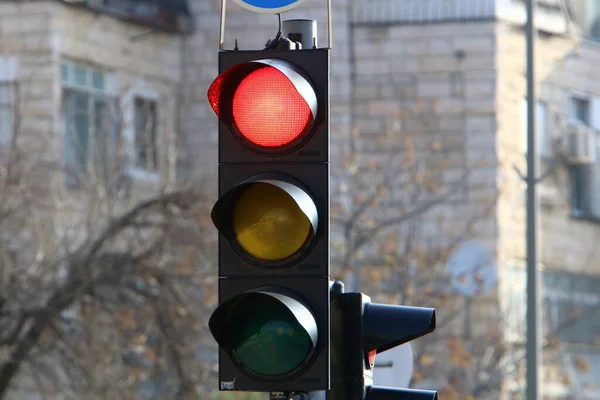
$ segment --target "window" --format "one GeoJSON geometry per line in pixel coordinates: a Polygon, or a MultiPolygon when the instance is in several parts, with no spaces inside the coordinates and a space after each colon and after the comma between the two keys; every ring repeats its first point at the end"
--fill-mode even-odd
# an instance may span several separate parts
{"type": "Polygon", "coordinates": [[[547,321],[547,333],[555,335],[562,342],[574,344],[583,344],[592,345],[600,339],[600,277],[570,274],[566,272],[546,270],[543,275],[543,283],[544,297],[546,301],[547,313],[545,317],[547,321]]]}
{"type": "Polygon", "coordinates": [[[506,323],[507,336],[509,340],[520,340],[525,332],[526,296],[526,276],[525,269],[515,265],[509,265],[504,270],[501,278],[502,280],[503,297],[505,301],[506,323]]]}
{"type": "MultiPolygon", "coordinates": [[[[589,169],[586,165],[568,165],[568,172],[570,189],[569,198],[571,213],[574,217],[585,217],[590,216],[589,201],[590,186],[589,169]]],[[[586,125],[590,125],[590,101],[587,97],[574,96],[570,98],[569,107],[569,119],[580,122],[586,125]]]]}
{"type": "Polygon", "coordinates": [[[68,186],[78,186],[93,177],[105,181],[109,180],[115,164],[118,138],[116,97],[112,93],[110,82],[110,76],[106,73],[87,66],[64,62],[61,66],[61,74],[63,89],[63,108],[65,128],[63,159],[65,166],[68,186]]]}
{"type": "Polygon", "coordinates": [[[571,214],[575,217],[585,217],[590,214],[589,209],[588,193],[589,191],[589,177],[588,171],[585,165],[568,165],[568,171],[570,187],[570,204],[571,214]]]}
{"type": "Polygon", "coordinates": [[[13,135],[14,123],[14,115],[13,110],[15,89],[15,85],[13,82],[5,81],[0,79],[0,145],[4,146],[9,145],[13,135]]]}
{"type": "MultiPolygon", "coordinates": [[[[578,275],[564,271],[555,271],[546,269],[541,272],[542,286],[542,315],[544,335],[549,335],[557,338],[563,343],[590,345],[597,343],[600,338],[600,276],[594,276],[578,275]]],[[[503,277],[507,303],[507,328],[511,334],[521,337],[525,334],[526,300],[526,268],[513,265],[506,267],[503,277]]]]}
{"type": "Polygon", "coordinates": [[[15,113],[14,115],[15,108],[17,89],[18,88],[16,75],[17,71],[17,59],[14,57],[0,57],[0,146],[9,145],[13,136],[15,113]]]}
{"type": "Polygon", "coordinates": [[[590,123],[590,103],[589,99],[582,97],[577,97],[573,96],[575,97],[571,97],[570,112],[570,119],[574,120],[579,121],[587,125],[591,124],[590,123]]]}
{"type": "Polygon", "coordinates": [[[157,137],[157,106],[156,101],[146,99],[139,97],[135,97],[135,108],[135,166],[149,172],[157,172],[159,169],[159,161],[157,137]]]}
{"type": "MultiPolygon", "coordinates": [[[[540,157],[545,157],[550,155],[551,147],[551,139],[548,134],[547,123],[547,108],[545,102],[537,101],[535,109],[535,118],[536,154],[540,157]]],[[[527,154],[528,142],[527,136],[528,132],[528,116],[527,107],[528,103],[526,99],[523,99],[521,105],[521,119],[522,123],[521,132],[521,139],[522,141],[521,148],[524,154],[527,154]]]]}
{"type": "Polygon", "coordinates": [[[136,85],[125,92],[121,100],[121,107],[124,115],[123,134],[124,144],[127,156],[127,175],[139,181],[158,182],[161,177],[161,155],[164,150],[163,146],[164,140],[162,129],[161,98],[158,92],[154,90],[146,83],[138,81],[136,85]]]}

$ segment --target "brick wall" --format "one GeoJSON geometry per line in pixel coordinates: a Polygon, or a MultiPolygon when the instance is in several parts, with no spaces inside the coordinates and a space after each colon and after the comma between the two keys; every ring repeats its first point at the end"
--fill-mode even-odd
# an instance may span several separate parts
{"type": "MultiPolygon", "coordinates": [[[[11,57],[17,61],[15,78],[19,83],[19,104],[17,108],[20,121],[19,143],[38,162],[40,155],[45,161],[55,163],[61,160],[62,142],[60,61],[66,59],[96,67],[104,71],[117,73],[117,95],[123,95],[129,88],[149,88],[159,93],[160,99],[162,126],[167,133],[165,142],[168,154],[170,147],[175,148],[174,140],[178,122],[175,113],[181,76],[181,37],[157,32],[149,32],[147,28],[125,23],[114,18],[77,7],[72,7],[52,1],[31,3],[5,2],[0,5],[0,56],[11,57]]],[[[166,176],[174,177],[174,163],[169,157],[165,157],[166,164],[172,164],[166,171],[166,176]]],[[[60,167],[55,164],[54,172],[60,167]]]]}
{"type": "Polygon", "coordinates": [[[23,121],[21,125],[23,142],[34,152],[47,159],[48,154],[44,150],[48,148],[51,130],[55,115],[53,104],[53,92],[55,79],[54,70],[51,62],[53,53],[52,47],[51,22],[54,9],[49,3],[0,3],[0,57],[16,61],[13,76],[9,78],[19,82],[19,104],[15,105],[23,121]]]}
{"type": "MultiPolygon", "coordinates": [[[[497,24],[497,64],[498,76],[496,97],[498,105],[497,149],[499,160],[498,178],[501,183],[501,196],[498,208],[500,285],[505,296],[500,298],[504,304],[516,289],[522,291],[516,294],[525,300],[523,292],[526,283],[510,281],[509,265],[524,267],[526,262],[525,236],[526,232],[526,185],[522,182],[512,167],[516,166],[525,174],[526,167],[523,144],[526,134],[522,112],[522,102],[526,95],[526,72],[525,39],[522,30],[507,25],[497,24]]],[[[556,162],[556,168],[537,186],[540,205],[538,216],[538,262],[546,269],[564,270],[576,273],[595,274],[600,273],[597,263],[596,245],[600,232],[598,223],[573,219],[570,215],[569,200],[569,182],[564,161],[553,150],[540,160],[537,175],[543,175],[556,162]]],[[[571,37],[558,37],[540,36],[536,42],[535,55],[536,94],[546,107],[546,134],[552,140],[563,137],[570,92],[574,91],[594,96],[600,95],[599,73],[595,67],[600,57],[600,47],[585,41],[581,43],[582,54],[577,56],[576,46],[571,37]]],[[[552,350],[545,350],[543,355],[545,367],[545,386],[548,391],[554,382],[549,373],[555,368],[552,350]]],[[[524,307],[523,312],[511,315],[518,325],[524,327],[524,307]]],[[[511,379],[524,382],[523,374],[515,374],[511,379]]],[[[559,361],[558,368],[564,368],[559,361]]],[[[544,122],[537,119],[536,124],[544,122]]]]}
{"type": "MultiPolygon", "coordinates": [[[[462,225],[484,208],[482,204],[495,196],[496,157],[494,152],[495,136],[495,89],[494,24],[490,22],[473,22],[468,24],[448,23],[421,25],[392,25],[356,26],[355,31],[356,76],[354,90],[355,99],[354,112],[355,125],[364,135],[366,143],[361,144],[363,151],[380,156],[383,149],[378,144],[378,136],[396,128],[398,137],[408,134],[425,141],[439,140],[443,149],[440,159],[447,161],[443,181],[446,188],[453,187],[464,174],[468,174],[466,185],[477,188],[470,191],[461,190],[448,203],[436,208],[422,223],[424,234],[432,240],[444,241],[435,222],[441,216],[446,218],[456,232],[462,225]],[[414,111],[414,104],[424,104],[427,112],[414,111]]],[[[494,218],[480,218],[475,230],[478,237],[495,251],[496,225],[494,218]]]]}
{"type": "MultiPolygon", "coordinates": [[[[0,59],[15,61],[11,77],[19,83],[19,94],[14,116],[19,118],[18,127],[21,170],[28,174],[19,189],[28,196],[28,190],[33,190],[27,212],[39,226],[32,235],[26,226],[15,226],[16,232],[35,236],[26,243],[32,243],[40,237],[46,240],[44,258],[60,257],[53,253],[63,248],[59,243],[50,244],[52,240],[62,241],[61,234],[73,235],[72,244],[85,239],[88,232],[78,233],[86,229],[81,222],[82,215],[89,215],[89,199],[72,192],[73,196],[64,196],[64,177],[61,166],[64,129],[61,118],[61,60],[65,59],[91,66],[103,71],[116,73],[117,80],[116,95],[121,96],[130,88],[151,89],[159,94],[159,116],[166,135],[160,143],[168,149],[177,129],[176,107],[182,74],[181,57],[182,37],[175,35],[168,35],[76,7],[72,7],[56,1],[16,2],[0,2],[0,59]],[[58,203],[64,215],[53,209],[58,203]]],[[[25,369],[15,383],[15,391],[7,397],[16,399],[37,399],[35,383],[30,381],[30,370],[25,369]]],[[[167,177],[173,177],[174,163],[168,158],[167,177]]],[[[125,201],[116,206],[115,212],[127,205],[125,201]]],[[[23,252],[25,259],[30,252],[23,252]]]]}
{"type": "MultiPolygon", "coordinates": [[[[123,103],[129,91],[136,92],[150,91],[157,94],[159,137],[161,148],[161,170],[164,182],[174,179],[176,164],[176,142],[179,126],[177,108],[180,102],[179,93],[182,84],[182,45],[184,39],[177,35],[151,31],[147,28],[129,24],[106,15],[96,14],[84,9],[58,5],[53,23],[54,51],[57,63],[64,59],[86,63],[116,74],[116,89],[121,101],[121,111],[122,115],[132,114],[131,105],[123,103]]],[[[122,121],[124,130],[134,122],[124,117],[122,121]]],[[[55,104],[60,105],[60,98],[56,98],[55,104]]],[[[56,93],[60,94],[60,86],[56,93]]]]}

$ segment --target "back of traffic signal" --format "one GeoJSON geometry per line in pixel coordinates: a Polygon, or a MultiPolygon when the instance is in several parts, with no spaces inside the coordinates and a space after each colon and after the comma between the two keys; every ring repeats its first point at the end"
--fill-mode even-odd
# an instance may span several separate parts
{"type": "Polygon", "coordinates": [[[435,311],[428,309],[415,309],[373,304],[362,294],[340,293],[330,281],[329,264],[329,192],[329,135],[329,49],[302,49],[297,45],[282,50],[236,51],[219,51],[219,74],[208,90],[208,101],[218,117],[219,197],[212,210],[212,219],[219,232],[219,304],[209,321],[209,327],[219,346],[219,390],[229,390],[298,393],[326,391],[328,399],[435,399],[435,392],[422,393],[373,388],[370,378],[375,353],[431,332],[435,326],[435,311]]]}

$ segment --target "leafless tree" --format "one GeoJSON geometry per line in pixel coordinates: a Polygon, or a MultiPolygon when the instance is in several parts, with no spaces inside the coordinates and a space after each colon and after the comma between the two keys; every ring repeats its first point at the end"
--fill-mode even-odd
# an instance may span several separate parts
{"type": "MultiPolygon", "coordinates": [[[[206,188],[199,179],[194,186],[180,187],[168,180],[140,183],[127,177],[128,157],[124,149],[118,110],[112,103],[99,108],[95,125],[83,130],[66,117],[67,140],[72,140],[73,162],[65,164],[51,135],[24,129],[25,118],[19,118],[22,102],[15,96],[11,143],[3,148],[0,172],[0,396],[23,398],[28,392],[55,399],[57,393],[75,398],[179,398],[201,398],[212,389],[206,385],[213,373],[215,346],[207,332],[206,321],[216,297],[216,275],[213,265],[214,234],[208,234],[210,208],[206,188]]],[[[15,85],[12,95],[23,94],[15,85]]],[[[155,129],[149,123],[144,129],[155,129]]]]}
{"type": "Polygon", "coordinates": [[[358,290],[370,294],[374,301],[397,304],[436,307],[438,311],[438,326],[436,331],[417,342],[414,348],[416,369],[411,384],[442,388],[447,395],[452,390],[463,398],[468,395],[480,398],[493,398],[500,388],[499,364],[504,360],[504,350],[499,321],[500,314],[497,303],[483,291],[486,284],[475,269],[466,273],[465,279],[471,279],[478,284],[480,293],[468,299],[453,289],[446,265],[449,254],[459,245],[469,239],[485,238],[485,225],[491,217],[496,203],[497,190],[492,183],[472,178],[473,171],[486,168],[490,161],[483,156],[468,163],[460,132],[454,137],[445,132],[437,101],[396,99],[398,106],[385,108],[387,113],[378,117],[367,115],[369,123],[376,118],[383,120],[381,131],[363,133],[357,128],[352,134],[340,157],[341,165],[332,194],[332,221],[334,229],[332,248],[334,275],[346,282],[351,290],[358,290]],[[483,320],[474,312],[482,308],[494,313],[483,320]]]}
{"type": "MultiPolygon", "coordinates": [[[[485,153],[475,156],[467,154],[464,132],[456,132],[445,126],[444,119],[449,110],[436,99],[420,99],[403,95],[401,91],[388,90],[395,78],[385,75],[380,86],[393,95],[383,99],[376,95],[355,105],[356,128],[348,138],[340,154],[332,191],[332,267],[334,276],[346,282],[347,289],[365,292],[376,302],[435,307],[438,311],[438,324],[435,332],[413,343],[414,369],[411,386],[439,389],[443,399],[497,399],[508,381],[518,381],[524,370],[524,331],[512,336],[507,328],[507,318],[526,318],[517,310],[503,308],[499,298],[511,295],[498,292],[497,280],[491,282],[481,274],[478,263],[458,277],[448,272],[447,259],[459,245],[470,240],[478,240],[484,245],[493,220],[500,187],[496,187],[494,164],[485,153]],[[474,282],[476,289],[467,295],[455,289],[462,280],[474,282]]],[[[561,330],[570,328],[583,316],[575,314],[559,328],[545,332],[544,350],[549,354],[561,347],[557,338],[561,330]]],[[[572,362],[579,370],[589,368],[583,359],[572,362]]],[[[404,79],[402,86],[404,92],[410,91],[412,79],[404,79]]],[[[490,249],[491,258],[483,263],[496,264],[494,251],[490,249]]],[[[372,94],[377,82],[369,82],[366,89],[372,94]]],[[[460,116],[460,105],[453,113],[460,116]]]]}

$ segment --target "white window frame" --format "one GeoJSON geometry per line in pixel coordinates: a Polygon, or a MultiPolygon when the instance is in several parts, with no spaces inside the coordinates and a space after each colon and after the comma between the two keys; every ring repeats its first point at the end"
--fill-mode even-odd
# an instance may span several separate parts
{"type": "Polygon", "coordinates": [[[567,120],[570,122],[577,122],[582,123],[582,121],[576,118],[575,119],[575,114],[573,104],[573,100],[576,99],[586,100],[590,106],[590,109],[588,109],[588,121],[583,122],[587,125],[590,125],[592,117],[591,112],[592,97],[588,93],[577,91],[570,91],[568,95],[566,108],[567,110],[567,120]]]}
{"type": "MultiPolygon", "coordinates": [[[[557,322],[559,318],[559,307],[564,304],[571,304],[580,309],[587,306],[597,307],[600,303],[600,294],[589,292],[583,292],[561,288],[555,288],[547,286],[543,286],[544,295],[544,299],[550,301],[550,312],[553,318],[550,320],[553,324],[557,322]]],[[[585,277],[577,274],[569,274],[568,279],[574,280],[579,279],[585,279],[585,277]]],[[[551,329],[556,329],[558,326],[552,326],[551,329]]],[[[586,318],[582,316],[581,318],[586,318]]]]}
{"type": "MultiPolygon", "coordinates": [[[[569,90],[567,98],[566,110],[567,120],[572,123],[577,123],[592,127],[594,117],[593,112],[593,96],[586,92],[574,90],[569,90]],[[574,106],[574,101],[575,99],[587,101],[588,105],[587,116],[587,120],[583,121],[577,118],[574,106]]],[[[589,205],[590,190],[589,183],[586,179],[585,167],[581,166],[571,166],[568,170],[578,174],[584,182],[584,187],[581,194],[583,203],[580,208],[574,207],[574,202],[573,198],[574,194],[574,183],[569,171],[569,207],[572,216],[577,218],[592,217],[589,205]]]]}
{"type": "Polygon", "coordinates": [[[15,134],[15,116],[17,96],[18,74],[18,59],[14,56],[0,56],[0,85],[2,90],[5,88],[8,94],[8,98],[4,103],[4,99],[0,98],[0,107],[9,110],[9,119],[7,132],[0,132],[0,134],[4,133],[7,135],[0,135],[0,146],[9,146],[15,134]]]}
{"type": "MultiPolygon", "coordinates": [[[[92,97],[99,96],[108,98],[112,101],[118,101],[118,88],[116,74],[110,71],[104,70],[93,65],[88,64],[67,59],[61,59],[59,65],[60,71],[59,71],[61,90],[61,101],[64,101],[64,96],[65,90],[82,93],[92,97]],[[75,67],[80,67],[86,69],[86,85],[82,86],[69,77],[66,81],[63,78],[63,66],[68,66],[68,73],[73,73],[75,67]],[[92,76],[94,72],[101,73],[104,81],[104,87],[100,89],[94,87],[92,82],[93,78],[92,76]]],[[[65,137],[68,133],[66,130],[66,115],[62,113],[61,125],[64,130],[63,139],[63,160],[64,162],[65,152],[64,143],[65,137]]],[[[93,137],[95,133],[93,121],[93,113],[90,116],[90,124],[89,128],[93,137]]]]}
{"type": "MultiPolygon", "coordinates": [[[[550,156],[552,152],[552,140],[548,127],[548,104],[543,100],[537,100],[535,106],[535,147],[536,157],[545,158],[550,156]]],[[[520,105],[521,131],[521,150],[524,155],[527,155],[528,149],[528,106],[527,108],[528,102],[526,98],[522,98],[520,105]]]]}
{"type": "Polygon", "coordinates": [[[503,305],[503,310],[505,321],[505,331],[508,342],[518,342],[522,340],[525,334],[524,317],[526,310],[525,304],[526,296],[526,269],[524,264],[519,261],[508,262],[500,276],[500,281],[503,305]]]}
{"type": "MultiPolygon", "coordinates": [[[[507,262],[501,277],[502,290],[505,316],[507,320],[505,322],[507,337],[508,341],[518,341],[523,338],[525,331],[524,320],[525,322],[526,310],[525,304],[526,298],[526,281],[527,277],[525,265],[522,261],[507,262]],[[516,304],[516,308],[510,309],[511,304],[516,304]]],[[[556,322],[558,319],[559,307],[562,302],[570,302],[580,308],[586,306],[595,306],[600,304],[600,294],[589,292],[575,292],[568,289],[552,287],[543,283],[543,273],[552,273],[552,270],[537,269],[541,276],[542,300],[541,306],[544,307],[545,301],[549,302],[549,312],[553,318],[549,321],[543,321],[548,324],[556,322]]],[[[572,280],[583,277],[582,275],[567,272],[565,278],[572,280]]],[[[554,330],[557,327],[549,327],[554,330]]]]}
{"type": "Polygon", "coordinates": [[[81,63],[67,59],[63,59],[60,63],[61,72],[60,70],[61,88],[66,87],[70,89],[86,91],[114,96],[118,96],[117,82],[116,75],[114,72],[103,70],[97,67],[85,63],[81,63]],[[79,66],[87,69],[88,73],[94,71],[102,73],[105,83],[105,89],[96,89],[89,86],[79,86],[78,84],[68,81],[66,84],[62,78],[62,67],[64,64],[73,68],[79,66]]]}
{"type": "Polygon", "coordinates": [[[136,180],[156,183],[160,182],[162,165],[162,157],[163,149],[159,144],[164,143],[162,129],[162,117],[160,95],[157,91],[149,87],[143,86],[135,86],[126,91],[121,100],[121,110],[123,110],[123,127],[122,136],[124,140],[125,153],[127,158],[127,164],[126,171],[129,176],[136,180]],[[136,161],[137,153],[135,137],[135,129],[136,125],[135,120],[135,98],[156,102],[156,126],[157,150],[159,161],[159,167],[157,171],[149,171],[143,168],[137,166],[136,161]]]}

